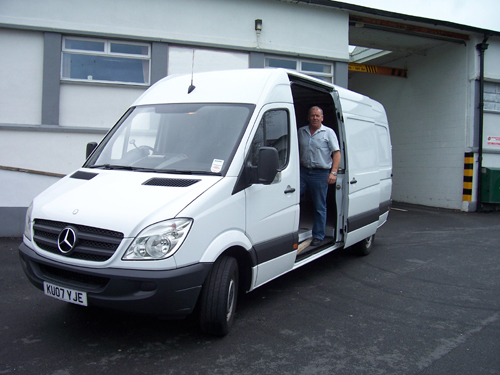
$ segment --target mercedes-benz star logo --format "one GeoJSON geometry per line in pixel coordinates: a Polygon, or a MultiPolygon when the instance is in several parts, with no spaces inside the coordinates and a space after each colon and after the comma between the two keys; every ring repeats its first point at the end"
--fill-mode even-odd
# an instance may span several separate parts
{"type": "Polygon", "coordinates": [[[65,227],[60,233],[58,237],[58,248],[61,253],[66,255],[68,254],[73,250],[77,243],[77,238],[75,230],[71,227],[65,227]]]}

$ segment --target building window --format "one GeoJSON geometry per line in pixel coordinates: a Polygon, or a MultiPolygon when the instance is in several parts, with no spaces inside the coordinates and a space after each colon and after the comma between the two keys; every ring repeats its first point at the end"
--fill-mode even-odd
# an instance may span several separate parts
{"type": "Polygon", "coordinates": [[[329,63],[316,62],[298,59],[290,59],[271,57],[266,57],[265,63],[265,67],[280,68],[295,70],[308,75],[322,80],[333,84],[333,64],[329,63]]]}
{"type": "Polygon", "coordinates": [[[282,68],[294,70],[298,70],[297,67],[297,61],[277,58],[266,58],[266,67],[278,68],[282,68]]]}
{"type": "Polygon", "coordinates": [[[61,79],[75,81],[117,83],[148,85],[150,84],[150,71],[151,49],[150,44],[119,41],[63,37],[61,79]]]}

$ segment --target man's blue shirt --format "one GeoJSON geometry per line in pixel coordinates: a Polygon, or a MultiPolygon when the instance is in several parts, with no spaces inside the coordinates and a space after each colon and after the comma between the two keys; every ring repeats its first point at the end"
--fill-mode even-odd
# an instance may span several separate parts
{"type": "Polygon", "coordinates": [[[339,143],[334,131],[330,128],[323,125],[311,136],[309,125],[300,128],[298,132],[301,165],[307,168],[312,169],[318,168],[323,169],[330,169],[332,166],[332,153],[339,150],[339,143]]]}

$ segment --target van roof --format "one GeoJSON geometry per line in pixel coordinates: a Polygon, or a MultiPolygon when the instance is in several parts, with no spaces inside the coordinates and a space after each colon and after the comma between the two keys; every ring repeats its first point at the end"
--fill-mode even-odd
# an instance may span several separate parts
{"type": "Polygon", "coordinates": [[[372,107],[376,110],[383,110],[382,106],[377,102],[365,96],[292,70],[277,68],[268,68],[264,69],[249,69],[220,71],[168,76],[156,83],[135,101],[132,106],[156,104],[181,103],[235,103],[256,104],[270,102],[293,102],[289,88],[291,80],[299,80],[327,90],[336,90],[342,100],[359,103],[372,107]],[[195,88],[191,92],[189,89],[192,84],[195,88]]]}
{"type": "MultiPolygon", "coordinates": [[[[134,105],[169,103],[197,103],[204,102],[257,104],[268,91],[272,91],[275,86],[291,84],[284,69],[246,69],[242,70],[217,71],[182,75],[175,75],[166,77],[155,84],[135,101],[134,105]],[[195,87],[189,94],[188,91],[191,84],[195,87]]],[[[283,99],[291,102],[291,96],[283,99]]]]}

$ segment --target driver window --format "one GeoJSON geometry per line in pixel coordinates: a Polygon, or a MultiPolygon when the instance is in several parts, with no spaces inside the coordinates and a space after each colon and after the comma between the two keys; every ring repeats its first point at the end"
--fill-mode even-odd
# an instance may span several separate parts
{"type": "Polygon", "coordinates": [[[263,115],[258,128],[251,145],[250,155],[249,160],[252,166],[258,166],[258,152],[261,147],[273,147],[277,149],[279,156],[279,169],[283,170],[286,166],[288,162],[289,148],[289,119],[288,112],[282,108],[278,110],[270,110],[263,115]]]}

